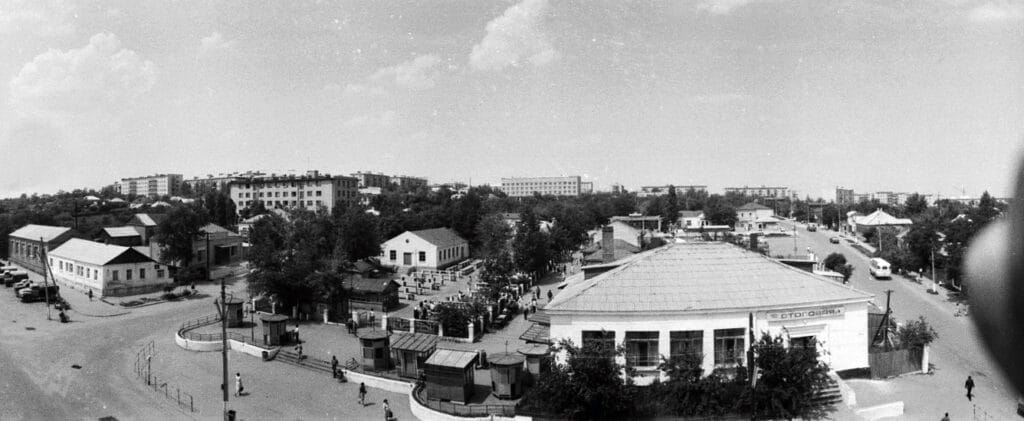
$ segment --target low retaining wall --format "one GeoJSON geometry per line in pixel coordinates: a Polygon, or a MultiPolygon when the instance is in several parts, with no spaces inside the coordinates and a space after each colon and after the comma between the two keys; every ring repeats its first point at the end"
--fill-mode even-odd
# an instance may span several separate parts
{"type": "Polygon", "coordinates": [[[367,387],[371,387],[397,393],[410,393],[415,384],[409,382],[378,377],[352,370],[345,370],[344,373],[349,382],[356,383],[364,383],[367,387]]]}
{"type": "Polygon", "coordinates": [[[412,413],[417,419],[424,421],[532,421],[532,417],[523,416],[507,417],[495,416],[473,417],[461,417],[437,411],[422,405],[416,398],[414,388],[408,388],[410,408],[412,413]]]}
{"type": "Polygon", "coordinates": [[[856,415],[866,420],[872,421],[884,418],[901,417],[904,412],[904,403],[900,401],[863,408],[855,411],[856,415]]]}

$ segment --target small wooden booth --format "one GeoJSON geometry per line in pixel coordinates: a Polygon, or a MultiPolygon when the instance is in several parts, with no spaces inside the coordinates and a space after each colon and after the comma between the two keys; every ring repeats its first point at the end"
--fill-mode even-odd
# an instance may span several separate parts
{"type": "Polygon", "coordinates": [[[491,368],[492,394],[499,399],[515,399],[521,396],[523,392],[523,365],[525,358],[523,355],[515,353],[498,353],[490,356],[489,363],[491,368]]]}
{"type": "Polygon", "coordinates": [[[542,360],[549,358],[550,352],[550,346],[541,344],[528,344],[517,351],[526,358],[526,371],[524,374],[524,383],[527,388],[534,385],[540,374],[542,360]]]}
{"type": "Polygon", "coordinates": [[[226,318],[227,327],[241,327],[245,319],[243,307],[244,300],[239,298],[231,297],[226,299],[224,303],[225,305],[224,313],[226,318]]]}
{"type": "Polygon", "coordinates": [[[357,336],[360,341],[363,352],[363,366],[365,370],[376,371],[385,371],[390,368],[390,361],[388,348],[389,346],[388,342],[389,336],[386,330],[371,328],[359,329],[357,336]]]}
{"type": "Polygon", "coordinates": [[[386,312],[395,307],[399,304],[399,284],[395,281],[391,279],[385,279],[365,278],[358,276],[353,276],[352,278],[344,281],[345,288],[351,290],[351,297],[348,301],[350,310],[368,310],[380,312],[386,312]]]}
{"type": "Polygon", "coordinates": [[[263,334],[263,344],[273,346],[279,346],[289,342],[288,335],[286,328],[286,324],[288,316],[276,314],[267,314],[260,317],[263,334]]]}
{"type": "Polygon", "coordinates": [[[419,373],[428,357],[435,349],[440,338],[435,335],[420,333],[393,333],[391,339],[391,348],[396,354],[396,364],[398,375],[400,376],[414,379],[419,377],[419,373]]]}
{"type": "Polygon", "coordinates": [[[475,372],[473,365],[477,357],[476,352],[444,349],[436,349],[424,364],[424,370],[426,377],[426,392],[428,399],[435,399],[466,403],[472,398],[475,386],[475,372]]]}

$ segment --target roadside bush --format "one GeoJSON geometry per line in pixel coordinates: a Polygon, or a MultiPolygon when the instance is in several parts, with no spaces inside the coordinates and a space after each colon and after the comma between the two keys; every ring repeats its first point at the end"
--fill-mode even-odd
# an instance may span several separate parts
{"type": "Polygon", "coordinates": [[[168,301],[177,299],[178,297],[175,293],[171,292],[165,292],[162,296],[163,299],[168,301]]]}
{"type": "Polygon", "coordinates": [[[901,348],[916,350],[920,350],[931,343],[938,338],[938,334],[926,321],[923,316],[914,321],[909,321],[898,329],[897,334],[898,341],[901,348]]]}

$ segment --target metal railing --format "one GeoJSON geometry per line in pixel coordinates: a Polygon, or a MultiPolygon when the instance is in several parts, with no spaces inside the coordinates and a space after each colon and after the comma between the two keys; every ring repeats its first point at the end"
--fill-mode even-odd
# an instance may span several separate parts
{"type": "MultiPolygon", "coordinates": [[[[190,331],[198,328],[220,322],[220,316],[216,314],[188,321],[182,324],[177,333],[184,339],[195,341],[207,342],[222,341],[224,337],[221,333],[199,333],[190,331]]],[[[267,348],[257,343],[249,336],[236,332],[227,332],[227,339],[233,340],[262,348],[267,348]]]]}
{"type": "Polygon", "coordinates": [[[151,387],[158,392],[162,390],[166,399],[174,401],[178,404],[179,409],[186,410],[191,413],[198,412],[194,404],[194,398],[190,393],[184,392],[178,387],[173,387],[166,381],[161,382],[160,378],[152,373],[151,367],[152,359],[156,354],[155,345],[152,340],[136,353],[135,372],[137,377],[144,380],[147,386],[151,387]],[[169,393],[173,389],[175,393],[169,393]]]}
{"type": "Polygon", "coordinates": [[[425,388],[423,384],[418,384],[415,389],[413,395],[417,402],[424,406],[437,411],[452,415],[467,417],[479,417],[492,416],[513,417],[516,415],[515,404],[462,404],[427,398],[425,388]]]}

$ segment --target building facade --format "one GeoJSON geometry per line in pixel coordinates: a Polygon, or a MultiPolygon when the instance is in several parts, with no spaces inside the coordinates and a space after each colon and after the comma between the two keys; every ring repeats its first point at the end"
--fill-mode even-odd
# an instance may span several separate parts
{"type": "Polygon", "coordinates": [[[663,196],[668,194],[670,186],[674,188],[677,195],[681,195],[686,192],[692,190],[698,193],[707,193],[708,189],[706,185],[659,185],[655,186],[641,186],[640,191],[636,193],[638,197],[644,197],[663,196]]]}
{"type": "Polygon", "coordinates": [[[735,227],[736,231],[762,231],[769,227],[778,223],[778,220],[774,218],[774,210],[766,206],[751,202],[739,207],[736,209],[737,221],[735,227]]]}
{"type": "Polygon", "coordinates": [[[41,256],[48,250],[52,250],[61,245],[73,237],[73,231],[69,228],[63,227],[29,224],[13,232],[8,235],[8,257],[10,261],[34,272],[42,274],[45,268],[41,256]]]}
{"type": "Polygon", "coordinates": [[[79,239],[72,239],[48,253],[48,261],[55,281],[69,288],[84,291],[91,291],[100,296],[122,296],[156,292],[168,285],[173,285],[173,281],[166,266],[160,264],[130,247],[110,245],[79,239]]]}
{"type": "Polygon", "coordinates": [[[550,317],[550,340],[555,343],[566,338],[581,346],[594,341],[625,347],[626,352],[619,362],[628,362],[638,371],[634,381],[641,385],[665,378],[658,366],[664,358],[691,355],[701,358],[704,375],[716,369],[735,369],[744,364],[751,331],[758,337],[762,333],[783,336],[786,346],[815,349],[818,357],[836,371],[868,368],[867,308],[871,295],[784,265],[759,254],[726,243],[687,243],[670,245],[643,253],[600,275],[571,283],[543,309],[550,317]]]}
{"type": "Polygon", "coordinates": [[[449,228],[437,228],[428,230],[412,231],[407,231],[381,244],[381,253],[380,260],[382,264],[396,267],[411,268],[442,269],[464,260],[469,257],[469,250],[468,243],[449,228]]]}
{"type": "Polygon", "coordinates": [[[226,192],[228,191],[228,187],[232,182],[239,181],[243,181],[250,178],[263,176],[267,175],[265,173],[249,171],[244,173],[232,173],[228,174],[222,173],[215,176],[208,174],[205,178],[195,177],[183,181],[183,184],[189,186],[193,192],[216,190],[226,192]]]}
{"type": "Polygon", "coordinates": [[[750,187],[746,186],[742,187],[728,187],[724,188],[725,193],[731,193],[760,198],[788,198],[791,196],[788,187],[767,187],[763,185],[759,187],[750,187]]]}
{"type": "Polygon", "coordinates": [[[119,194],[126,195],[154,196],[177,195],[184,177],[180,174],[156,174],[151,176],[124,178],[115,183],[115,189],[119,194]]]}
{"type": "Polygon", "coordinates": [[[845,189],[837,186],[835,196],[836,194],[835,203],[838,205],[851,205],[855,203],[855,195],[853,189],[845,189]]]}
{"type": "Polygon", "coordinates": [[[428,181],[426,178],[401,175],[386,175],[382,173],[361,172],[350,174],[357,179],[359,188],[367,188],[374,187],[383,189],[391,185],[395,185],[404,190],[410,190],[428,186],[428,181]]]}
{"type": "Polygon", "coordinates": [[[285,175],[279,176],[274,174],[262,177],[254,177],[240,181],[234,181],[229,184],[229,195],[239,213],[244,208],[261,203],[268,209],[307,209],[314,210],[323,209],[330,213],[337,202],[357,203],[359,199],[358,179],[354,177],[321,174],[317,171],[310,171],[304,176],[285,175]]]}
{"type": "Polygon", "coordinates": [[[567,176],[560,177],[502,178],[500,189],[511,197],[528,197],[536,193],[543,195],[564,196],[578,196],[581,192],[581,176],[567,176]]]}

